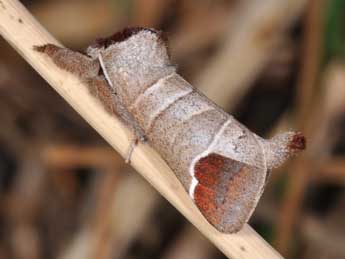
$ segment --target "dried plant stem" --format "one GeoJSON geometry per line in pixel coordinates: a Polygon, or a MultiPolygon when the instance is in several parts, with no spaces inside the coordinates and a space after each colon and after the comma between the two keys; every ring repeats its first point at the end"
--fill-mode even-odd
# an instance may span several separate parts
{"type": "MultiPolygon", "coordinates": [[[[33,46],[48,43],[58,44],[56,40],[46,31],[17,0],[0,0],[0,30],[1,34],[34,68],[42,77],[46,79],[55,90],[94,128],[123,156],[129,147],[129,133],[120,122],[105,112],[101,104],[94,99],[87,91],[87,87],[72,75],[59,69],[47,58],[33,50],[33,46]]],[[[281,258],[281,256],[247,225],[238,234],[228,235],[222,234],[215,230],[202,216],[190,199],[180,183],[166,164],[155,151],[146,145],[139,144],[134,151],[131,160],[132,166],[143,176],[168,200],[226,255],[232,258],[253,258],[260,259],[281,258]]]]}
{"type": "Polygon", "coordinates": [[[41,156],[44,162],[48,167],[57,168],[67,168],[88,166],[91,167],[97,167],[112,166],[116,167],[125,163],[122,158],[116,154],[112,148],[96,147],[92,146],[86,147],[81,147],[70,145],[60,145],[58,146],[48,146],[43,148],[41,152],[41,156]]]}
{"type": "Polygon", "coordinates": [[[246,92],[259,73],[272,56],[273,51],[284,39],[282,34],[289,25],[299,16],[305,5],[306,0],[292,0],[282,1],[270,0],[263,2],[258,0],[252,1],[243,1],[242,5],[238,13],[238,17],[235,23],[231,26],[223,45],[217,53],[206,67],[205,71],[201,73],[195,84],[208,97],[222,107],[228,109],[233,109],[246,92]]]}
{"type": "MultiPolygon", "coordinates": [[[[321,0],[319,1],[310,1],[308,5],[308,11],[305,20],[305,30],[303,46],[303,63],[298,84],[297,103],[297,123],[299,127],[306,135],[310,143],[315,146],[316,135],[315,132],[315,121],[319,119],[319,109],[316,113],[317,106],[313,105],[315,101],[315,87],[317,83],[317,75],[320,67],[321,53],[322,13],[325,1],[321,0]]],[[[297,158],[291,166],[290,171],[288,187],[280,213],[277,226],[277,236],[276,241],[277,249],[286,256],[290,248],[290,244],[294,231],[294,227],[297,222],[305,189],[309,182],[311,177],[309,176],[313,166],[312,157],[314,148],[309,146],[308,151],[297,158]]],[[[320,144],[318,148],[323,147],[320,144]]]]}
{"type": "Polygon", "coordinates": [[[329,182],[336,184],[338,184],[343,183],[345,186],[345,157],[333,157],[333,158],[328,161],[327,161],[319,167],[319,172],[316,176],[316,181],[320,181],[329,182]]]}
{"type": "Polygon", "coordinates": [[[37,19],[44,24],[46,28],[58,38],[63,38],[65,43],[71,46],[80,46],[93,40],[98,35],[106,35],[112,33],[113,29],[119,27],[125,15],[121,16],[117,11],[116,8],[112,8],[112,2],[107,0],[89,1],[78,0],[72,1],[36,1],[31,4],[30,9],[37,19]],[[113,17],[115,14],[118,19],[114,20],[113,17]],[[71,20],[79,21],[71,24],[71,20]]]}
{"type": "Polygon", "coordinates": [[[343,248],[343,244],[345,243],[345,237],[344,233],[340,229],[336,229],[333,227],[325,227],[325,221],[312,216],[305,216],[303,222],[303,235],[309,242],[313,244],[309,249],[313,251],[315,256],[309,257],[311,258],[315,257],[322,258],[345,258],[345,252],[343,248]]]}
{"type": "Polygon", "coordinates": [[[215,252],[213,247],[211,243],[207,241],[207,239],[202,236],[194,227],[188,226],[183,230],[181,234],[179,234],[177,240],[169,248],[166,252],[162,257],[164,259],[171,259],[192,258],[205,259],[212,258],[212,254],[215,252]]]}

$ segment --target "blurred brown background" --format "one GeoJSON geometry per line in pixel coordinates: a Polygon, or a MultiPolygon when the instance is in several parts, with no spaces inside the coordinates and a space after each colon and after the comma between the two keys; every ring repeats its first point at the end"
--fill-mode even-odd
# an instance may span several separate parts
{"type": "MultiPolygon", "coordinates": [[[[304,132],[308,140],[308,150],[273,173],[265,193],[250,223],[259,233],[287,258],[345,259],[345,1],[341,0],[236,0],[98,0],[28,0],[22,2],[53,35],[69,48],[83,50],[95,38],[109,35],[127,26],[146,26],[164,30],[169,38],[171,54],[180,74],[256,133],[268,137],[274,133],[288,129],[297,129],[304,132]]],[[[146,182],[125,163],[51,88],[4,40],[0,40],[0,258],[36,259],[47,258],[72,259],[110,258],[137,259],[147,258],[180,259],[226,258],[146,182]]]]}

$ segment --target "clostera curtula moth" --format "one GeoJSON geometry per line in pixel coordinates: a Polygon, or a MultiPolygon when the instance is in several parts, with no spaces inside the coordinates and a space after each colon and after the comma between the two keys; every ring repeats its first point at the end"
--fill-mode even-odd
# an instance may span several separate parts
{"type": "Polygon", "coordinates": [[[267,140],[256,135],[200,93],[177,73],[170,60],[166,41],[161,32],[145,28],[128,28],[107,38],[97,40],[87,48],[86,55],[50,44],[34,47],[38,51],[47,54],[57,66],[75,74],[88,85],[89,91],[101,101],[107,111],[121,118],[134,134],[134,139],[141,141],[145,140],[157,150],[175,173],[193,201],[208,221],[218,230],[225,233],[238,232],[251,216],[263,192],[267,179],[269,170],[279,166],[290,156],[305,148],[305,139],[300,132],[286,132],[267,140]]]}

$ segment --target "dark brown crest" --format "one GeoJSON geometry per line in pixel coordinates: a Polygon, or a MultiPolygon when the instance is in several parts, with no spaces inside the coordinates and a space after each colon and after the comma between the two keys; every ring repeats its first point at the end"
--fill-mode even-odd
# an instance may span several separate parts
{"type": "Polygon", "coordinates": [[[104,38],[100,38],[95,40],[95,41],[91,46],[95,48],[102,48],[102,47],[106,48],[115,43],[121,42],[142,31],[147,31],[155,34],[159,36],[159,39],[163,41],[166,45],[167,41],[167,38],[163,32],[161,31],[149,28],[139,27],[127,27],[121,31],[117,32],[111,36],[104,38]]]}

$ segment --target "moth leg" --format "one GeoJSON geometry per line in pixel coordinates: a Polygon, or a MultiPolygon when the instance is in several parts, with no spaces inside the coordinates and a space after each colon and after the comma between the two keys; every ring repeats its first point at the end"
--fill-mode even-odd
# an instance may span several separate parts
{"type": "Polygon", "coordinates": [[[34,46],[34,49],[39,52],[41,52],[49,56],[56,65],[60,68],[70,72],[83,79],[97,76],[100,69],[100,66],[98,60],[90,58],[90,57],[79,52],[74,51],[69,49],[60,47],[52,44],[46,44],[41,46],[34,46]]]}
{"type": "Polygon", "coordinates": [[[90,93],[95,96],[100,100],[104,107],[109,113],[114,114],[123,122],[132,133],[132,138],[130,142],[130,145],[126,153],[125,158],[126,163],[130,163],[131,156],[136,145],[140,142],[146,142],[146,138],[144,132],[135,119],[128,111],[114,91],[115,90],[111,89],[105,77],[103,75],[86,79],[90,93]]]}
{"type": "Polygon", "coordinates": [[[120,101],[119,102],[115,102],[117,105],[116,109],[117,113],[122,120],[129,129],[133,132],[133,136],[131,140],[130,141],[130,145],[126,153],[125,160],[126,163],[130,163],[132,154],[135,148],[139,142],[144,143],[148,140],[147,139],[143,130],[142,129],[133,117],[128,111],[122,104],[120,101]]]}
{"type": "Polygon", "coordinates": [[[125,158],[125,162],[129,164],[130,164],[131,160],[132,152],[133,154],[134,149],[138,143],[140,141],[137,139],[135,139],[131,141],[130,144],[130,145],[126,154],[125,158]]]}
{"type": "Polygon", "coordinates": [[[86,80],[90,93],[98,98],[105,107],[108,112],[113,113],[119,117],[128,128],[132,131],[134,135],[137,143],[139,141],[143,142],[146,138],[144,132],[135,119],[132,115],[122,103],[122,102],[114,90],[110,88],[104,76],[102,74],[101,76],[97,76],[86,80]]]}

